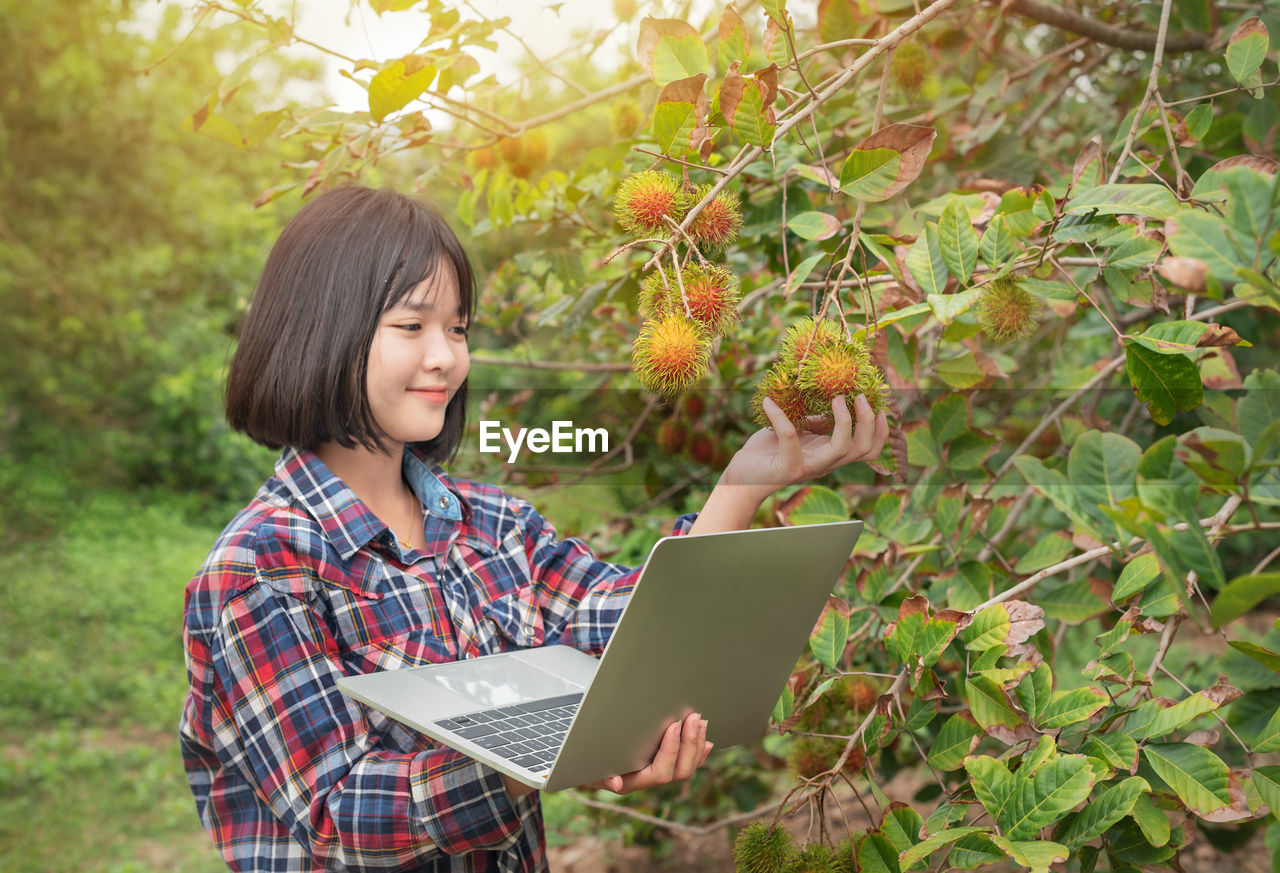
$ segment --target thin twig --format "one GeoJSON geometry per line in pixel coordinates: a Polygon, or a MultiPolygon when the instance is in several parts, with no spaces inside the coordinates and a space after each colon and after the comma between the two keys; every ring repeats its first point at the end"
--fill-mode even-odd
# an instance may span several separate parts
{"type": "MultiPolygon", "coordinates": [[[[1127,157],[1130,153],[1147,108],[1158,87],[1159,74],[1163,64],[1163,57],[1172,4],[1172,0],[1163,0],[1161,15],[1147,87],[1112,173],[1108,183],[1115,183],[1122,173],[1127,157]]],[[[1015,0],[1015,3],[1027,4],[1032,0],[1015,0]]]]}

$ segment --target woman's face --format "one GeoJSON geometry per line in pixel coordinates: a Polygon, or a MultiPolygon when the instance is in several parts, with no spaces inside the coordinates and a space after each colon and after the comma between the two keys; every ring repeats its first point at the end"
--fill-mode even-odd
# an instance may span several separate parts
{"type": "Polygon", "coordinates": [[[437,438],[444,426],[446,406],[468,375],[469,363],[466,314],[462,308],[456,275],[451,265],[444,261],[432,277],[419,284],[405,299],[382,315],[369,352],[366,390],[374,420],[391,441],[400,445],[437,438]]]}

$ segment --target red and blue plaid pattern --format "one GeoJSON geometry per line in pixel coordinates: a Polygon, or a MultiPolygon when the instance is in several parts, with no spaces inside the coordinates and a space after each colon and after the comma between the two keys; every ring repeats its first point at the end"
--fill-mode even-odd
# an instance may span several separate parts
{"type": "MultiPolygon", "coordinates": [[[[489,485],[453,478],[406,452],[405,472],[425,507],[425,550],[404,550],[387,527],[313,454],[286,449],[255,499],[227,526],[186,592],[184,638],[190,687],[180,725],[181,748],[199,814],[231,869],[256,873],[321,870],[523,871],[546,870],[543,828],[537,792],[512,801],[496,772],[340,694],[334,683],[339,676],[467,658],[513,648],[564,643],[596,655],[603,649],[635,583],[636,570],[598,560],[579,539],[563,539],[528,503],[489,485]]],[[[679,518],[674,532],[687,533],[693,517],[679,518]]]]}

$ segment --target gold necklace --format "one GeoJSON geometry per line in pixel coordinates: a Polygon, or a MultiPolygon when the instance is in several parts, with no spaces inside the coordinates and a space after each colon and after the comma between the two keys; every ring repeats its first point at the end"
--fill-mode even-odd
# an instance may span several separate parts
{"type": "Polygon", "coordinates": [[[412,539],[414,527],[421,516],[418,499],[412,489],[405,482],[405,489],[411,499],[411,520],[408,527],[409,533],[409,539],[397,538],[400,544],[406,548],[412,548],[412,539]]]}

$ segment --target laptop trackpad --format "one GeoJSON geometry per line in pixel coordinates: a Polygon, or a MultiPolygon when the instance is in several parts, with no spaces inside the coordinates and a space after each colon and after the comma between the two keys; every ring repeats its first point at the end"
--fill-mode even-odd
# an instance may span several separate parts
{"type": "Polygon", "coordinates": [[[513,657],[487,657],[479,659],[433,665],[428,669],[420,671],[417,675],[454,693],[473,700],[481,707],[501,707],[538,699],[582,692],[583,687],[513,657]]]}

